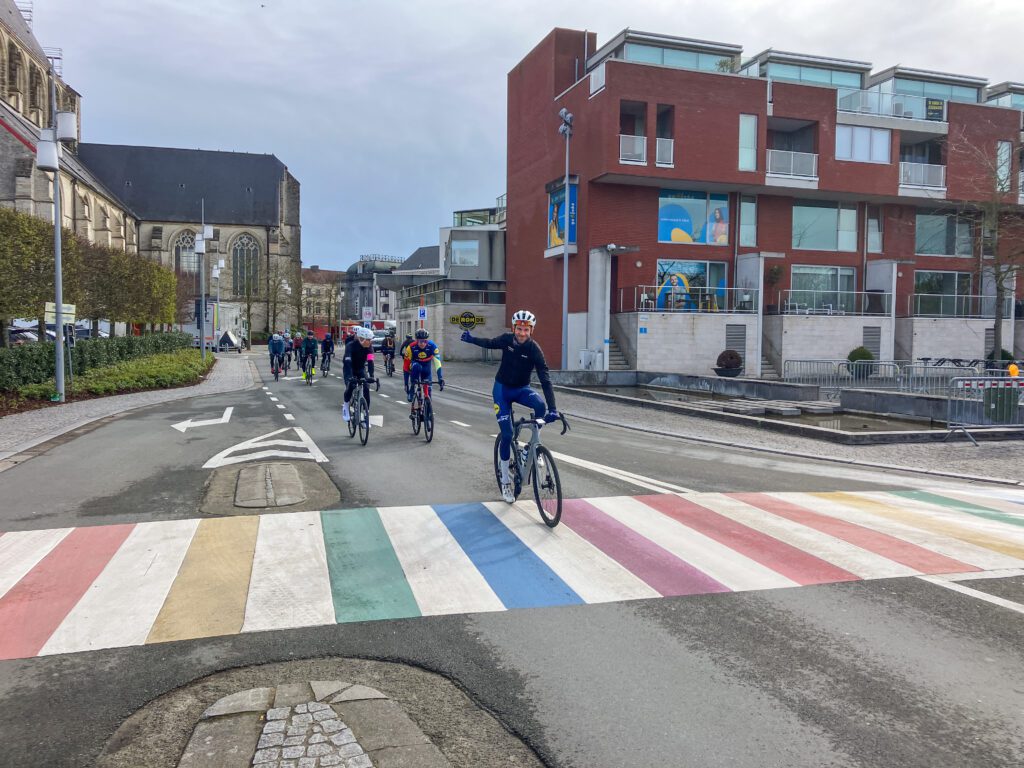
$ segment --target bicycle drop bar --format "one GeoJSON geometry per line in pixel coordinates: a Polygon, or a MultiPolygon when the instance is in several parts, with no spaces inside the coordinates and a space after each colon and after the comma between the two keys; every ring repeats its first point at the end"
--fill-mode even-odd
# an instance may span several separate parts
{"type": "MultiPolygon", "coordinates": [[[[524,425],[531,424],[537,424],[538,428],[544,426],[548,423],[544,419],[520,418],[513,424],[513,429],[517,431],[524,425]]],[[[560,434],[563,435],[570,429],[569,424],[564,415],[560,413],[558,419],[562,424],[562,430],[560,434]]]]}

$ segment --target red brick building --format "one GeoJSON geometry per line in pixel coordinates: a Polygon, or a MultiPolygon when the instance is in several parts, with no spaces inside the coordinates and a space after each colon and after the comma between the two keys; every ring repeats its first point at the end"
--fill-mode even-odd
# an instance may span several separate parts
{"type": "MultiPolygon", "coordinates": [[[[708,374],[721,350],[735,347],[744,358],[747,375],[759,375],[763,361],[780,371],[785,360],[845,357],[853,347],[866,346],[880,359],[982,358],[992,346],[997,293],[980,208],[995,205],[1011,218],[1024,210],[1021,146],[1024,85],[1008,83],[989,88],[984,79],[897,67],[872,74],[871,64],[769,50],[746,60],[739,46],[627,31],[598,48],[596,34],[556,28],[510,72],[508,80],[508,313],[527,306],[540,315],[536,336],[556,366],[561,348],[562,257],[566,235],[569,243],[568,367],[606,368],[614,344],[634,368],[708,374]],[[569,223],[564,220],[565,139],[558,132],[562,107],[571,112],[569,223]]],[[[1013,285],[1002,301],[1002,347],[1012,351],[1015,336],[1013,285]]],[[[997,252],[1021,251],[1005,228],[997,252]]]]}

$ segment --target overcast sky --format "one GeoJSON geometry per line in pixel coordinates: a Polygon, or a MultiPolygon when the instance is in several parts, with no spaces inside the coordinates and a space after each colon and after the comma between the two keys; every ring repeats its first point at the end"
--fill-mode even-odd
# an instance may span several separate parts
{"type": "Polygon", "coordinates": [[[608,2],[364,0],[35,0],[34,32],[42,46],[63,48],[65,80],[83,95],[83,140],[95,142],[272,153],[285,163],[302,185],[303,264],[342,269],[364,252],[406,257],[419,246],[437,244],[439,227],[451,224],[452,210],[490,206],[505,190],[506,75],[555,26],[595,31],[599,47],[624,28],[738,44],[748,56],[768,48],[867,61],[879,70],[896,64],[988,78],[990,82],[1024,81],[1024,3],[1020,0],[640,0],[608,2]]]}

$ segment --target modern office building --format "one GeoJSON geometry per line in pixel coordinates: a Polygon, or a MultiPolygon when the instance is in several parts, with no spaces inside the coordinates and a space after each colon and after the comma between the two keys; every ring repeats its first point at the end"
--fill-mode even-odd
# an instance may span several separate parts
{"type": "MultiPolygon", "coordinates": [[[[721,350],[734,347],[744,357],[746,376],[797,359],[845,358],[854,347],[865,346],[879,359],[982,358],[992,350],[997,305],[996,266],[1024,258],[1021,144],[1024,84],[1005,83],[989,88],[984,78],[896,67],[873,73],[870,63],[770,50],[745,59],[741,46],[625,30],[600,47],[594,34],[557,28],[541,41],[508,75],[507,210],[508,308],[531,307],[540,317],[536,335],[554,363],[561,348],[563,253],[569,251],[568,366],[606,368],[613,345],[621,348],[631,366],[649,370],[710,373],[721,350]],[[569,201],[565,206],[566,141],[559,132],[562,108],[573,115],[569,145],[569,201]],[[998,226],[991,227],[985,211],[997,213],[998,226]]],[[[1014,350],[1014,285],[1004,279],[999,304],[1003,349],[1014,350]]]]}

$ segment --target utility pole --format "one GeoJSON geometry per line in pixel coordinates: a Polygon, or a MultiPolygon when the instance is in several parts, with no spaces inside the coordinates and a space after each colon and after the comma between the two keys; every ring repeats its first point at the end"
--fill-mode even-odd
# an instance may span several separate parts
{"type": "Polygon", "coordinates": [[[568,370],[568,348],[569,344],[568,323],[569,248],[570,232],[570,189],[569,166],[569,144],[572,133],[573,114],[563,107],[558,114],[562,122],[558,130],[565,138],[565,159],[564,196],[562,211],[565,218],[563,234],[563,275],[562,298],[562,345],[561,370],[568,370]]]}

